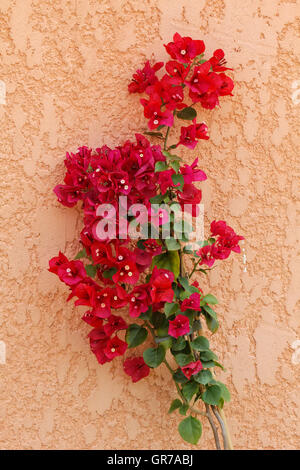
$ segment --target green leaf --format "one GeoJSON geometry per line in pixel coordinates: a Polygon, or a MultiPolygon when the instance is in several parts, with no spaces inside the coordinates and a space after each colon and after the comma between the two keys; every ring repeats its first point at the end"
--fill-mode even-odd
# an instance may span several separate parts
{"type": "Polygon", "coordinates": [[[183,350],[186,346],[187,343],[184,337],[180,337],[175,340],[174,338],[173,340],[172,351],[179,351],[183,350]]]}
{"type": "Polygon", "coordinates": [[[174,238],[169,238],[164,240],[166,246],[169,252],[170,251],[178,251],[181,247],[180,243],[174,238]]]}
{"type": "Polygon", "coordinates": [[[77,259],[86,258],[87,256],[86,250],[84,247],[83,249],[79,251],[75,257],[75,261],[77,259]]]}
{"type": "Polygon", "coordinates": [[[189,381],[183,373],[181,369],[178,369],[177,371],[173,373],[173,380],[177,383],[185,383],[189,381]]]}
{"type": "Polygon", "coordinates": [[[199,289],[198,289],[194,286],[190,285],[189,282],[188,278],[180,276],[179,277],[178,279],[181,285],[188,294],[189,297],[192,293],[199,293],[199,289]]]}
{"type": "Polygon", "coordinates": [[[113,267],[109,269],[104,271],[102,274],[102,275],[105,279],[109,279],[112,280],[113,275],[117,272],[117,268],[113,267]]]}
{"type": "Polygon", "coordinates": [[[156,311],[152,313],[151,322],[155,329],[158,329],[162,324],[165,318],[164,314],[160,312],[156,311]]]}
{"type": "Polygon", "coordinates": [[[210,316],[216,320],[217,320],[217,313],[207,305],[204,305],[203,307],[204,309],[209,315],[210,316]]]}
{"type": "Polygon", "coordinates": [[[204,361],[209,361],[213,360],[214,361],[218,359],[218,358],[214,352],[210,350],[206,350],[201,352],[200,353],[200,359],[204,361]]]}
{"type": "Polygon", "coordinates": [[[165,314],[167,318],[169,317],[178,311],[179,307],[180,306],[176,303],[172,303],[166,302],[164,306],[164,308],[165,314]]]}
{"type": "Polygon", "coordinates": [[[193,382],[188,382],[182,387],[182,391],[183,395],[188,402],[190,401],[195,393],[197,393],[199,386],[197,383],[193,382]]]}
{"type": "Polygon", "coordinates": [[[147,311],[140,314],[138,318],[144,320],[149,320],[151,319],[152,311],[152,306],[150,306],[147,311]]]}
{"type": "Polygon", "coordinates": [[[207,388],[201,397],[204,402],[211,405],[218,405],[220,399],[222,395],[222,393],[221,388],[217,385],[213,385],[208,387],[207,388]]]}
{"type": "Polygon", "coordinates": [[[194,375],[193,377],[194,381],[203,385],[206,385],[212,381],[213,379],[212,373],[208,370],[201,370],[199,373],[194,375]]]}
{"type": "Polygon", "coordinates": [[[163,137],[163,134],[160,132],[149,131],[145,131],[144,134],[145,135],[153,136],[158,137],[163,137]]]}
{"type": "Polygon", "coordinates": [[[179,162],[177,161],[170,161],[170,165],[175,172],[178,173],[180,166],[179,162]]]}
{"type": "Polygon", "coordinates": [[[137,347],[138,346],[143,343],[146,339],[148,334],[147,330],[139,325],[135,324],[131,324],[127,329],[125,339],[127,343],[129,348],[137,347]]]}
{"type": "Polygon", "coordinates": [[[180,111],[177,114],[178,118],[186,120],[192,120],[196,118],[197,117],[197,113],[195,109],[191,107],[188,107],[184,108],[180,111]]]}
{"type": "Polygon", "coordinates": [[[178,399],[174,399],[176,400],[173,400],[170,406],[168,413],[170,414],[174,411],[182,406],[182,402],[178,399]]]}
{"type": "Polygon", "coordinates": [[[178,430],[181,436],[185,441],[195,445],[197,444],[201,436],[202,432],[202,426],[199,420],[191,416],[190,416],[181,421],[181,422],[178,427],[178,430]]]}
{"type": "Polygon", "coordinates": [[[230,392],[229,391],[225,384],[221,382],[218,381],[214,382],[221,388],[221,397],[224,401],[229,402],[231,398],[230,392]]]}
{"type": "Polygon", "coordinates": [[[85,268],[87,275],[88,276],[94,278],[96,276],[97,270],[97,266],[95,266],[91,264],[92,265],[86,265],[85,268]]]}
{"type": "Polygon", "coordinates": [[[181,367],[188,365],[189,363],[194,361],[194,357],[192,355],[188,355],[180,353],[175,355],[175,359],[178,365],[181,367]]]}
{"type": "Polygon", "coordinates": [[[159,204],[164,201],[164,200],[167,196],[167,193],[163,194],[159,194],[151,198],[150,197],[150,202],[153,204],[159,204]]]}
{"type": "Polygon", "coordinates": [[[219,408],[222,409],[224,405],[224,400],[225,399],[221,398],[218,405],[219,408]]]}
{"type": "Polygon", "coordinates": [[[142,239],[138,240],[137,245],[138,248],[142,250],[145,250],[146,246],[145,248],[144,241],[146,240],[140,240],[142,239]]]}
{"type": "Polygon", "coordinates": [[[216,297],[211,294],[206,294],[208,295],[204,296],[202,300],[208,304],[213,304],[211,305],[218,304],[218,301],[216,297]]]}
{"type": "Polygon", "coordinates": [[[160,337],[164,337],[168,336],[169,322],[164,316],[162,322],[157,330],[157,335],[160,337]]]}
{"type": "Polygon", "coordinates": [[[172,180],[174,184],[175,185],[180,184],[180,186],[176,186],[176,189],[182,191],[182,190],[184,183],[184,179],[182,175],[180,174],[173,174],[172,176],[172,180]]]}
{"type": "Polygon", "coordinates": [[[201,363],[202,361],[202,365],[204,369],[211,368],[211,367],[215,367],[215,365],[216,365],[214,361],[203,361],[202,359],[201,363]]]}
{"type": "Polygon", "coordinates": [[[177,155],[173,154],[172,154],[169,152],[165,150],[162,150],[162,154],[167,157],[168,160],[173,160],[180,161],[181,159],[181,157],[177,155]]]}
{"type": "Polygon", "coordinates": [[[158,367],[161,364],[165,357],[165,348],[161,345],[159,345],[158,348],[149,348],[144,351],[143,356],[145,362],[149,367],[154,368],[158,367]]]}
{"type": "Polygon", "coordinates": [[[206,314],[205,317],[207,326],[209,330],[213,333],[214,333],[218,330],[219,326],[218,320],[217,320],[209,315],[206,314]]]}
{"type": "Polygon", "coordinates": [[[171,348],[172,344],[172,338],[170,337],[165,337],[163,338],[157,338],[156,337],[155,342],[159,343],[163,346],[166,351],[171,348]]]}
{"type": "Polygon", "coordinates": [[[168,168],[165,162],[161,161],[157,161],[159,162],[156,162],[155,167],[155,172],[159,172],[167,170],[168,168]]]}
{"type": "Polygon", "coordinates": [[[215,366],[221,368],[224,372],[225,370],[225,369],[219,362],[215,361],[214,360],[214,364],[215,366]]]}
{"type": "Polygon", "coordinates": [[[163,253],[154,257],[152,261],[152,270],[156,265],[158,269],[165,269],[169,270],[174,273],[175,281],[178,277],[180,268],[180,260],[179,255],[177,251],[172,251],[164,253],[163,253]]]}
{"type": "Polygon", "coordinates": [[[203,336],[198,336],[195,340],[191,342],[191,346],[194,350],[199,351],[205,351],[209,349],[209,341],[203,336]]]}
{"type": "Polygon", "coordinates": [[[179,410],[180,414],[184,416],[185,416],[187,412],[189,407],[188,404],[182,404],[182,405],[179,410]]]}

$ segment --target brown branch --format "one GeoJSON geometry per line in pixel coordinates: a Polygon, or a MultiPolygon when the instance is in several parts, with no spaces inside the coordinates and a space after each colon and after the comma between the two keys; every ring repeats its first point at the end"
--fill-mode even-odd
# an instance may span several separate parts
{"type": "Polygon", "coordinates": [[[208,404],[205,404],[206,410],[206,414],[213,432],[216,446],[217,450],[221,450],[220,442],[219,439],[218,432],[212,417],[208,404]]]}
{"type": "Polygon", "coordinates": [[[216,406],[211,406],[211,408],[219,423],[221,428],[223,441],[224,449],[225,450],[229,450],[228,442],[227,438],[226,429],[224,423],[217,410],[216,406]]]}

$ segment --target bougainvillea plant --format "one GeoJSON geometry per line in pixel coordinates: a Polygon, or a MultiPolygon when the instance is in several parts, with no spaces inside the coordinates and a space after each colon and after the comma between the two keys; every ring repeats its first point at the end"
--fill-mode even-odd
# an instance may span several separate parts
{"type": "Polygon", "coordinates": [[[80,202],[83,212],[83,228],[80,235],[81,249],[71,261],[61,252],[49,262],[49,271],[56,274],[70,289],[68,300],[75,298],[75,305],[86,306],[87,310],[82,319],[92,327],[88,336],[91,349],[100,365],[120,356],[124,357],[124,372],[135,382],[144,379],[151,380],[151,371],[161,365],[169,371],[179,396],[170,405],[169,414],[177,410],[182,417],[177,429],[184,440],[196,445],[202,433],[201,419],[207,418],[211,426],[217,448],[221,448],[219,433],[220,428],[225,449],[232,448],[231,441],[223,409],[224,403],[231,398],[225,385],[216,379],[214,367],[223,368],[204,333],[204,329],[215,334],[219,325],[214,306],[218,301],[211,293],[204,293],[197,280],[193,280],[194,272],[206,275],[216,261],[227,259],[232,252],[240,253],[239,241],[243,239],[224,221],[212,221],[208,238],[190,242],[194,219],[199,217],[201,191],[194,183],[206,180],[206,175],[198,166],[198,158],[190,165],[182,163],[177,151],[182,145],[193,150],[200,139],[209,140],[207,124],[198,120],[197,108],[214,109],[223,96],[231,95],[234,85],[232,79],[225,73],[228,69],[222,49],[217,49],[209,59],[204,58],[205,42],[176,34],[165,47],[172,60],[152,64],[148,61],[134,75],[128,87],[130,93],[145,94],[140,100],[149,129],[142,134],[136,134],[134,142],[128,141],[113,149],[103,146],[94,150],[83,146],[75,153],[67,153],[65,161],[66,173],[63,184],[54,189],[60,203],[70,208],[80,202]],[[176,144],[168,145],[169,135],[175,124],[183,122],[176,144]],[[150,136],[158,142],[154,146],[147,140],[150,136]]]}

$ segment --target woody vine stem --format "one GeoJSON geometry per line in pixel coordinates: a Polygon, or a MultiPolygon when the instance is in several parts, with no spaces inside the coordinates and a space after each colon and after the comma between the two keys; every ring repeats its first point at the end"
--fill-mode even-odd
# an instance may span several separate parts
{"type": "MultiPolygon", "coordinates": [[[[220,426],[222,435],[223,441],[224,450],[233,450],[233,446],[229,428],[227,422],[224,411],[216,405],[211,405],[205,404],[206,412],[202,412],[194,407],[188,406],[192,414],[199,414],[207,418],[213,432],[216,448],[217,450],[221,450],[220,442],[217,428],[216,428],[210,409],[210,407],[220,426]]],[[[184,265],[184,258],[183,253],[181,247],[179,251],[180,267],[180,273],[182,277],[186,276],[184,265]]],[[[164,142],[163,146],[165,150],[168,150],[167,143],[171,127],[167,127],[166,133],[164,138],[164,142]]],[[[175,382],[178,393],[180,397],[187,406],[189,404],[184,397],[177,383],[175,382]]],[[[163,361],[171,374],[173,375],[175,371],[170,366],[166,359],[163,361]]],[[[191,278],[194,273],[195,272],[200,261],[200,258],[195,264],[192,271],[188,277],[191,278]]],[[[156,337],[149,324],[146,323],[146,325],[150,330],[154,338],[156,337]]],[[[199,335],[202,335],[202,330],[199,330],[199,335]]]]}

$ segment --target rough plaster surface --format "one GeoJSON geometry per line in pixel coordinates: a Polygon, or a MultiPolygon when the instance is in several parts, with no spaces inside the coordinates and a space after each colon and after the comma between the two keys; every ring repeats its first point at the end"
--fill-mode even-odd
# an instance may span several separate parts
{"type": "MultiPolygon", "coordinates": [[[[52,191],[53,186],[62,181],[64,152],[80,145],[116,145],[146,126],[137,96],[128,96],[127,85],[132,73],[152,52],[157,61],[166,57],[161,43],[168,41],[175,31],[204,39],[209,51],[222,46],[235,71],[236,86],[233,99],[223,99],[221,109],[202,113],[211,130],[211,139],[201,143],[194,153],[184,152],[187,162],[197,155],[209,178],[203,185],[207,221],[216,218],[223,218],[245,237],[246,273],[241,255],[233,257],[212,272],[209,285],[203,285],[218,296],[221,328],[212,341],[228,371],[219,375],[232,390],[232,401],[226,409],[235,447],[242,449],[299,448],[299,355],[296,351],[299,337],[299,266],[296,261],[297,161],[299,97],[299,1],[285,0],[102,0],[0,0],[1,67],[0,71],[1,167],[1,290],[0,339],[3,353],[6,345],[6,364],[1,363],[0,447],[34,449],[124,449],[188,449],[174,430],[180,417],[165,414],[176,392],[161,367],[150,378],[133,385],[123,374],[121,360],[100,367],[90,351],[86,337],[89,328],[80,319],[81,312],[65,302],[67,291],[54,276],[46,271],[48,259],[60,249],[70,255],[76,253],[80,222],[78,210],[60,208],[52,191]]],[[[211,432],[206,424],[199,448],[214,448],[211,432]]]]}

